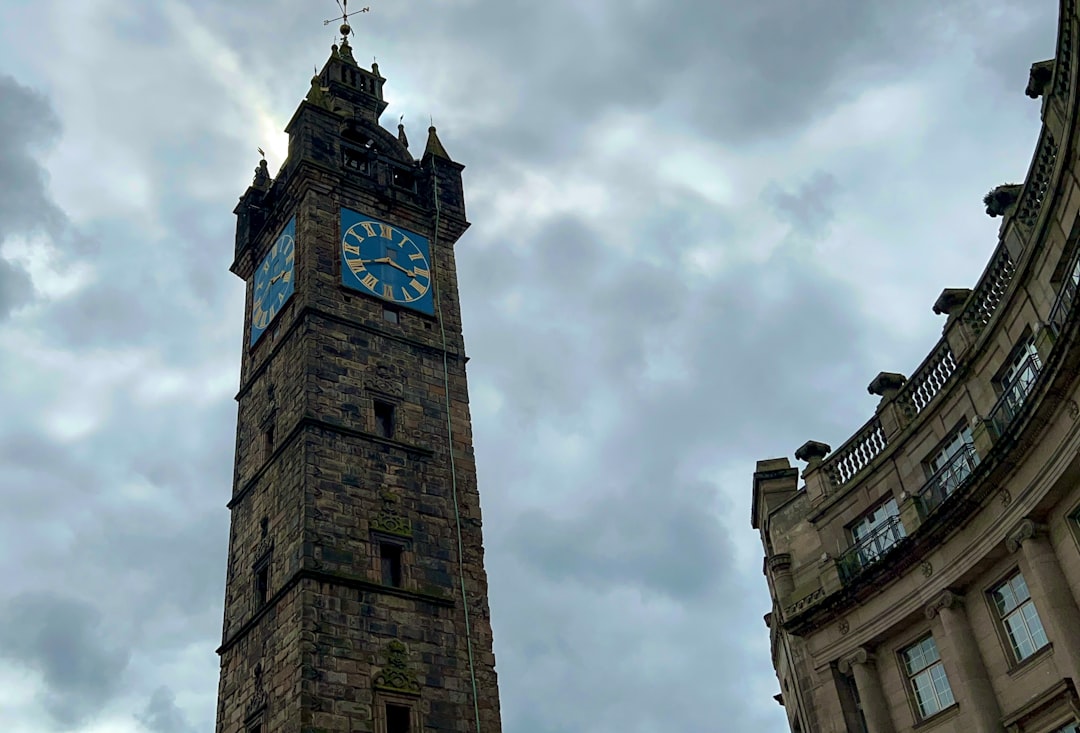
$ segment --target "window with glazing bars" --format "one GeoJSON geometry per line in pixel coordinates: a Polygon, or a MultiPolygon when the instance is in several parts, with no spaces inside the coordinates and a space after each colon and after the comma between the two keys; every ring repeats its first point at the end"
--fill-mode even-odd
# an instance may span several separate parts
{"type": "Polygon", "coordinates": [[[942,662],[932,635],[928,635],[916,643],[903,650],[901,654],[912,693],[921,719],[927,718],[954,704],[955,700],[942,662]]]}
{"type": "Polygon", "coordinates": [[[925,502],[935,507],[955,491],[970,476],[980,459],[975,451],[971,427],[965,425],[955,430],[945,441],[938,450],[924,465],[928,480],[921,493],[925,502]]]}
{"type": "Polygon", "coordinates": [[[849,528],[853,542],[858,548],[858,557],[860,564],[865,565],[873,562],[893,545],[905,536],[905,530],[899,519],[899,509],[895,499],[890,499],[866,514],[849,528]]]}
{"type": "Polygon", "coordinates": [[[1048,644],[1048,639],[1022,574],[1017,573],[991,591],[991,597],[1001,623],[1009,639],[1015,662],[1023,661],[1048,644]]]}

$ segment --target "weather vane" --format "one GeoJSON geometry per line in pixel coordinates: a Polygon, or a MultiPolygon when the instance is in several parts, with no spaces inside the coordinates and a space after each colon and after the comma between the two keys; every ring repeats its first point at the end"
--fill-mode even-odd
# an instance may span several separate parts
{"type": "MultiPolygon", "coordinates": [[[[340,30],[343,38],[347,39],[347,37],[352,31],[351,27],[348,22],[349,18],[349,13],[347,9],[348,0],[337,0],[339,8],[343,14],[339,17],[330,19],[324,21],[324,26],[339,21],[343,21],[340,30]]],[[[365,6],[356,12],[363,13],[370,12],[370,6],[365,6]]]]}

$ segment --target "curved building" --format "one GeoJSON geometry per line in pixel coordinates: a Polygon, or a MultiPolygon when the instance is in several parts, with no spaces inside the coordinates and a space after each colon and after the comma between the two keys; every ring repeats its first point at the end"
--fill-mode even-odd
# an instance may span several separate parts
{"type": "Polygon", "coordinates": [[[1041,101],[1043,125],[1024,184],[999,186],[986,196],[987,214],[1002,217],[999,241],[980,278],[970,289],[944,289],[933,310],[947,317],[942,338],[912,374],[880,373],[868,387],[881,400],[872,418],[838,449],[810,440],[794,456],[806,464],[801,473],[784,458],[759,461],[754,476],[752,526],[760,531],[773,607],[768,616],[772,656],[791,730],[801,733],[900,733],[930,731],[989,733],[1080,733],[1080,331],[1080,163],[1077,159],[1077,6],[1075,0],[1061,0],[1056,58],[1032,65],[1027,94],[1041,101]]]}

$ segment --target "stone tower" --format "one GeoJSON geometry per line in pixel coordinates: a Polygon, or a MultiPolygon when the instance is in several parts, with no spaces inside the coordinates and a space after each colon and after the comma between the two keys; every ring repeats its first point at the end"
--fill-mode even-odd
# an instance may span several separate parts
{"type": "Polygon", "coordinates": [[[271,178],[264,159],[234,213],[238,216],[233,272],[247,283],[235,466],[216,733],[419,733],[430,731],[501,733],[466,380],[465,357],[453,246],[467,227],[460,164],[452,161],[431,126],[421,159],[414,159],[401,125],[396,135],[380,127],[384,80],[376,63],[366,70],[355,62],[346,28],[288,125],[289,153],[276,178],[271,178]]]}

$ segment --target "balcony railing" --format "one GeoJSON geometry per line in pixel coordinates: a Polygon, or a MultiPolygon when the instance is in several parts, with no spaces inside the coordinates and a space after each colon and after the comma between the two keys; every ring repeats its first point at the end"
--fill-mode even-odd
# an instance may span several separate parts
{"type": "Polygon", "coordinates": [[[972,444],[967,443],[929,478],[918,494],[920,508],[924,517],[928,515],[944,502],[949,496],[960,488],[969,479],[979,462],[979,456],[972,444]]]}
{"type": "Polygon", "coordinates": [[[875,415],[854,435],[839,448],[821,465],[833,488],[842,487],[856,474],[866,466],[885,449],[887,442],[879,416],[875,415]]]}
{"type": "Polygon", "coordinates": [[[888,550],[907,535],[898,515],[891,518],[847,549],[838,559],[838,568],[842,583],[847,583],[854,579],[863,569],[873,564],[883,557],[888,550]]]}
{"type": "Polygon", "coordinates": [[[915,414],[922,412],[942,390],[944,386],[955,371],[957,364],[947,340],[943,338],[900,389],[896,401],[910,406],[915,414]]]}
{"type": "Polygon", "coordinates": [[[1077,284],[1071,273],[1063,284],[1056,299],[1048,320],[1055,336],[1059,335],[1064,326],[1077,292],[1077,284]]]}
{"type": "Polygon", "coordinates": [[[1041,364],[1037,355],[1031,354],[1022,364],[1009,384],[1005,387],[990,413],[989,418],[991,424],[998,435],[1002,435],[1018,414],[1031,391],[1039,374],[1041,364]]]}

